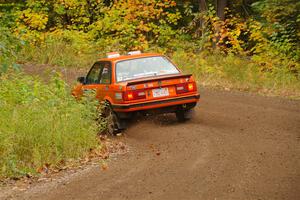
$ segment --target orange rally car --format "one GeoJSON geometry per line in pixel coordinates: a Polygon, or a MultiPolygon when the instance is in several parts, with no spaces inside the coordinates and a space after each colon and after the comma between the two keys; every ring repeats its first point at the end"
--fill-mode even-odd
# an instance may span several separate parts
{"type": "Polygon", "coordinates": [[[85,77],[80,77],[76,80],[80,83],[73,89],[72,94],[76,97],[83,95],[84,91],[92,89],[96,91],[96,98],[107,103],[104,111],[104,115],[112,120],[108,128],[108,132],[112,133],[118,130],[125,128],[125,124],[126,119],[130,119],[135,113],[175,113],[178,120],[183,121],[190,118],[191,111],[197,103],[200,97],[197,91],[196,83],[191,74],[182,74],[180,70],[166,57],[160,54],[150,53],[142,53],[138,50],[121,56],[116,52],[108,54],[107,58],[101,59],[94,64],[85,77]]]}

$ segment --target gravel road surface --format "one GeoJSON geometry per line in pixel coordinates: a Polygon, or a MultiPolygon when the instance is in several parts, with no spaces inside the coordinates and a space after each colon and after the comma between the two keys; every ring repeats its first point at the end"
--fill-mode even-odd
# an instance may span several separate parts
{"type": "Polygon", "coordinates": [[[168,200],[185,200],[192,199],[219,200],[246,199],[275,200],[300,200],[300,102],[278,98],[264,97],[237,92],[228,92],[209,89],[201,89],[201,102],[196,108],[196,115],[191,121],[184,123],[178,123],[173,115],[166,115],[144,118],[132,123],[123,136],[115,139],[126,143],[129,149],[128,153],[121,155],[108,163],[108,168],[104,171],[97,167],[92,168],[62,183],[56,183],[50,187],[39,187],[39,189],[31,189],[20,195],[19,199],[43,199],[47,200],[70,199],[74,200],[81,199],[88,200],[92,199],[115,200],[119,199],[140,200],[157,199],[168,200]]]}

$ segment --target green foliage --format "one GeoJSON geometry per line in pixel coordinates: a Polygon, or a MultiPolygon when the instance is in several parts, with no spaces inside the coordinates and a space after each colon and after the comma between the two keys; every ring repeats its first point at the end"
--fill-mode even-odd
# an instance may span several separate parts
{"type": "Polygon", "coordinates": [[[89,40],[94,40],[98,47],[96,51],[101,51],[138,49],[147,50],[155,45],[168,48],[175,45],[169,44],[176,38],[184,38],[193,43],[196,51],[207,49],[214,51],[215,49],[240,55],[258,55],[270,51],[274,51],[276,56],[287,57],[299,62],[300,57],[299,42],[299,17],[300,3],[295,0],[285,0],[241,1],[229,2],[225,22],[217,18],[215,1],[206,0],[207,8],[202,9],[203,12],[198,12],[199,5],[195,5],[193,1],[186,1],[178,6],[174,0],[145,0],[141,1],[133,0],[110,1],[96,0],[73,0],[69,1],[55,0],[48,1],[42,0],[23,2],[23,7],[17,13],[16,25],[14,31],[20,38],[31,43],[36,46],[45,41],[45,34],[56,30],[70,30],[83,31],[90,36],[89,40]]]}
{"type": "Polygon", "coordinates": [[[299,48],[300,44],[300,2],[296,0],[283,0],[279,1],[275,0],[262,0],[264,1],[259,1],[252,4],[253,10],[257,12],[262,19],[262,31],[265,35],[266,38],[270,41],[270,45],[277,51],[295,60],[300,60],[300,52],[299,48]]]}
{"type": "Polygon", "coordinates": [[[11,6],[5,7],[4,12],[8,22],[5,26],[12,27],[14,37],[5,28],[5,34],[1,34],[1,63],[10,63],[2,65],[6,68],[17,61],[43,63],[64,66],[84,67],[90,65],[98,55],[102,55],[109,51],[126,51],[136,49],[147,51],[156,51],[173,55],[177,51],[186,51],[196,54],[207,52],[214,54],[218,52],[225,54],[239,56],[257,64],[252,67],[267,75],[276,76],[275,72],[287,72],[299,81],[300,36],[299,29],[299,9],[300,3],[295,0],[284,0],[242,1],[228,2],[225,20],[220,20],[217,16],[215,1],[207,0],[206,7],[199,13],[199,5],[195,5],[195,1],[188,1],[160,0],[145,0],[141,1],[133,0],[110,1],[96,0],[73,0],[69,1],[55,0],[48,1],[43,0],[20,2],[15,10],[11,6]],[[15,21],[14,26],[10,21],[15,21]],[[24,44],[21,49],[19,44],[24,44]],[[15,42],[17,40],[26,42],[15,42]]]}
{"type": "Polygon", "coordinates": [[[25,27],[31,30],[50,30],[58,28],[70,29],[79,30],[86,30],[89,25],[94,22],[100,17],[102,13],[102,9],[103,5],[102,0],[67,0],[69,1],[61,0],[28,0],[25,4],[25,9],[19,12],[18,27],[21,26],[20,30],[25,27]]]}
{"type": "Polygon", "coordinates": [[[56,30],[56,31],[45,33],[41,33],[39,42],[36,40],[23,47],[18,56],[19,61],[24,62],[31,62],[43,64],[48,64],[61,66],[66,67],[75,67],[80,68],[85,67],[89,67],[97,58],[99,52],[99,48],[95,44],[91,42],[91,39],[88,34],[80,31],[56,30]]]}
{"type": "Polygon", "coordinates": [[[175,1],[171,0],[147,0],[142,1],[132,0],[122,0],[120,1],[114,1],[113,5],[105,10],[104,17],[95,22],[90,26],[93,37],[102,41],[103,39],[108,40],[112,43],[111,45],[119,44],[119,49],[147,49],[152,44],[165,45],[177,33],[173,28],[181,17],[179,12],[174,8],[176,5],[175,1]]]}
{"type": "Polygon", "coordinates": [[[15,14],[21,9],[21,5],[16,3],[13,2],[15,1],[8,1],[7,3],[3,2],[0,1],[0,27],[5,27],[10,28],[14,26],[15,26],[16,19],[19,17],[15,14]]]}
{"type": "Polygon", "coordinates": [[[252,59],[236,56],[233,54],[225,55],[221,53],[210,54],[209,52],[203,52],[199,54],[195,54],[191,52],[188,53],[184,51],[178,51],[171,54],[172,58],[179,66],[185,72],[193,73],[203,86],[215,86],[223,88],[234,88],[249,91],[277,94],[278,95],[300,97],[300,86],[299,75],[294,74],[297,70],[293,68],[300,70],[299,64],[287,59],[283,61],[278,58],[272,61],[268,60],[269,63],[264,63],[256,57],[252,59]],[[264,70],[262,67],[272,63],[272,70],[264,70]],[[286,67],[282,67],[283,62],[285,66],[290,66],[293,70],[286,67]]]}
{"type": "Polygon", "coordinates": [[[16,37],[12,36],[12,35],[8,29],[0,27],[0,74],[1,76],[1,72],[5,72],[10,68],[15,68],[15,69],[19,67],[16,63],[17,57],[17,53],[21,50],[21,46],[25,43],[24,42],[17,39],[16,37]]]}
{"type": "Polygon", "coordinates": [[[18,6],[13,3],[0,3],[0,74],[6,71],[10,68],[18,68],[18,65],[16,63],[18,55],[18,53],[21,49],[21,48],[25,43],[25,41],[21,40],[17,37],[12,34],[10,28],[14,26],[15,25],[15,21],[17,17],[14,12],[19,9],[19,6],[18,6]]]}
{"type": "Polygon", "coordinates": [[[82,156],[91,149],[98,145],[96,138],[97,128],[94,120],[96,116],[96,102],[90,98],[84,99],[79,103],[72,97],[66,84],[57,76],[50,80],[48,84],[43,83],[37,79],[25,75],[21,73],[7,73],[0,76],[0,177],[10,176],[9,177],[21,176],[29,172],[35,173],[38,168],[46,164],[54,166],[70,158],[77,158],[82,156]]]}

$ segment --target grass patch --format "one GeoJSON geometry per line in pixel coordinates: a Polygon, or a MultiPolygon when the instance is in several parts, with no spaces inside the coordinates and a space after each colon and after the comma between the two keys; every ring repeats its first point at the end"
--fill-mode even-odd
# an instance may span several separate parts
{"type": "Polygon", "coordinates": [[[0,177],[15,177],[22,176],[28,173],[36,174],[36,170],[44,165],[57,165],[61,162],[73,158],[78,158],[85,155],[90,149],[98,146],[99,144],[96,138],[98,128],[95,122],[96,110],[96,102],[88,98],[83,99],[80,103],[71,96],[68,86],[57,76],[50,80],[48,84],[42,83],[39,79],[28,76],[21,73],[7,73],[0,76],[0,177]]]}
{"type": "Polygon", "coordinates": [[[184,71],[188,73],[193,73],[197,80],[203,85],[231,89],[235,89],[260,93],[300,98],[300,79],[299,75],[293,73],[282,63],[278,65],[274,63],[271,70],[266,69],[265,66],[258,62],[246,57],[241,57],[233,55],[213,54],[191,54],[179,51],[178,51],[170,55],[176,64],[184,71]]]}
{"type": "Polygon", "coordinates": [[[89,67],[97,58],[97,49],[95,44],[91,42],[84,33],[72,31],[66,31],[64,32],[56,32],[45,34],[42,41],[35,43],[28,44],[24,45],[22,49],[18,55],[18,61],[22,63],[30,62],[31,63],[46,64],[55,65],[63,67],[73,67],[78,68],[89,67]]]}

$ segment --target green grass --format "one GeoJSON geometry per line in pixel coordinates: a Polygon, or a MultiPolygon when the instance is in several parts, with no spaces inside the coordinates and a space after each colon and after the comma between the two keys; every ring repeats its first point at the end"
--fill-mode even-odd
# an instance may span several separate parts
{"type": "Polygon", "coordinates": [[[22,176],[28,173],[35,174],[36,170],[46,164],[54,166],[71,158],[78,158],[84,156],[90,149],[98,146],[99,144],[96,138],[98,128],[95,123],[96,107],[96,103],[88,97],[79,102],[71,96],[67,85],[58,77],[53,78],[47,85],[37,79],[23,74],[14,72],[0,75],[0,178],[22,176]]]}
{"type": "Polygon", "coordinates": [[[184,71],[188,73],[193,73],[199,83],[205,86],[219,87],[224,89],[234,89],[259,93],[297,98],[300,98],[300,77],[290,72],[284,65],[274,63],[272,66],[272,70],[268,71],[264,70],[260,63],[255,61],[248,57],[241,57],[233,55],[213,54],[195,54],[178,51],[170,55],[176,64],[184,71]]]}
{"type": "Polygon", "coordinates": [[[43,42],[35,44],[30,44],[24,45],[22,49],[18,55],[18,61],[22,63],[27,62],[31,63],[46,64],[54,65],[62,67],[69,67],[82,68],[90,66],[97,58],[98,50],[96,45],[87,39],[82,39],[82,36],[75,32],[66,32],[67,36],[65,35],[60,36],[56,35],[51,35],[46,37],[43,42]]]}

